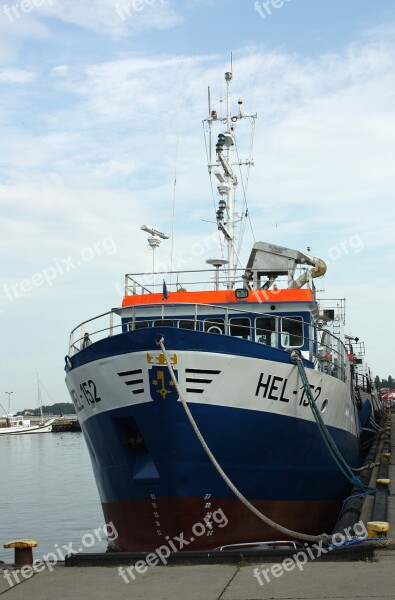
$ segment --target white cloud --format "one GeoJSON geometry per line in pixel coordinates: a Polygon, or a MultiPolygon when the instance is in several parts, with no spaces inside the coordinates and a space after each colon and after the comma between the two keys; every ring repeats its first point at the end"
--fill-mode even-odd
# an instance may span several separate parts
{"type": "Polygon", "coordinates": [[[68,75],[69,73],[69,66],[67,65],[59,65],[51,69],[51,75],[62,77],[64,77],[68,75]]]}
{"type": "MultiPolygon", "coordinates": [[[[394,190],[392,159],[394,152],[395,113],[392,94],[395,76],[387,67],[394,59],[394,46],[389,42],[370,40],[339,54],[307,60],[281,53],[264,54],[256,50],[254,54],[237,58],[234,63],[234,90],[245,99],[246,110],[250,110],[251,82],[253,73],[253,104],[258,113],[254,155],[258,167],[251,171],[250,205],[256,231],[276,222],[284,233],[292,238],[292,232],[325,231],[330,238],[328,227],[346,232],[361,231],[375,245],[374,232],[389,224],[383,223],[380,214],[385,212],[394,190]],[[380,208],[371,215],[372,200],[380,208]],[[296,218],[296,212],[302,210],[304,218],[296,218]],[[262,204],[266,211],[261,220],[262,204]]],[[[176,145],[177,122],[180,117],[180,130],[178,170],[178,194],[187,194],[189,206],[202,197],[201,178],[204,172],[204,151],[200,121],[207,111],[205,86],[218,80],[218,57],[144,57],[139,55],[96,64],[78,71],[72,66],[59,65],[51,71],[61,74],[60,87],[48,91],[55,96],[65,90],[73,100],[59,111],[49,107],[47,131],[33,134],[26,132],[7,136],[8,183],[33,179],[39,184],[51,184],[51,178],[76,190],[96,189],[99,185],[118,189],[163,207],[171,199],[176,145]]],[[[203,193],[206,209],[212,209],[208,182],[203,193]]],[[[380,235],[380,244],[391,243],[380,235]]]]}
{"type": "Polygon", "coordinates": [[[28,83],[34,80],[35,76],[33,72],[15,68],[4,68],[0,70],[0,83],[7,84],[21,84],[28,83]]]}
{"type": "Polygon", "coordinates": [[[40,16],[54,18],[62,22],[99,33],[117,37],[128,36],[146,29],[163,29],[172,27],[182,22],[182,16],[165,0],[157,0],[153,2],[128,2],[124,0],[97,0],[93,3],[82,0],[53,0],[49,3],[44,3],[37,12],[40,16]]]}

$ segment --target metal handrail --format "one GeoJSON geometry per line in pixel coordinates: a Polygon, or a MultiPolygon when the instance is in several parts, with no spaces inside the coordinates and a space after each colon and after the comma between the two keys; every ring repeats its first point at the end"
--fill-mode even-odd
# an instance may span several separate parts
{"type": "MultiPolygon", "coordinates": [[[[259,343],[256,338],[259,332],[276,333],[276,343],[274,347],[278,347],[278,341],[284,333],[282,326],[282,322],[294,322],[302,325],[303,330],[302,335],[304,343],[308,341],[309,345],[317,343],[322,353],[310,353],[310,357],[320,369],[330,371],[344,381],[345,377],[345,359],[348,350],[342,340],[328,330],[317,328],[322,334],[326,334],[331,342],[330,344],[323,344],[314,337],[304,335],[304,327],[312,325],[299,316],[281,316],[270,313],[256,313],[256,319],[266,317],[274,318],[276,322],[276,327],[274,331],[260,327],[252,322],[249,327],[241,325],[237,327],[249,329],[253,335],[255,343],[259,343]]],[[[155,320],[166,320],[166,308],[169,320],[193,320],[195,331],[199,322],[206,322],[219,317],[224,319],[224,335],[230,335],[231,319],[246,315],[251,318],[251,311],[240,307],[232,307],[214,304],[183,303],[178,306],[193,306],[193,315],[188,318],[174,317],[174,307],[163,304],[153,304],[151,307],[161,308],[161,315],[149,318],[143,318],[151,327],[155,320]],[[215,308],[219,315],[207,315],[207,308],[215,308]]],[[[87,332],[85,326],[105,317],[109,317],[109,325],[89,332],[89,338],[108,331],[108,337],[113,336],[114,330],[125,327],[125,323],[113,324],[114,314],[122,318],[122,313],[128,311],[128,309],[117,308],[80,323],[70,334],[69,355],[72,356],[83,349],[84,336],[87,332]],[[79,337],[75,338],[75,334],[79,329],[79,337]]],[[[139,322],[136,318],[136,307],[133,307],[132,319],[127,323],[135,324],[139,322]]],[[[213,321],[213,325],[218,324],[213,321]]]]}
{"type": "MultiPolygon", "coordinates": [[[[184,285],[195,287],[205,285],[216,285],[216,281],[225,286],[230,283],[234,284],[234,277],[230,278],[226,273],[215,269],[198,269],[194,270],[166,271],[143,272],[130,274],[125,274],[125,295],[136,295],[136,287],[141,289],[142,293],[152,293],[156,291],[161,291],[163,284],[163,279],[168,278],[166,285],[169,291],[175,291],[184,285]],[[187,281],[189,275],[202,274],[207,275],[201,280],[187,281]],[[136,278],[145,278],[149,280],[143,284],[139,283],[136,278]],[[156,278],[162,278],[156,283],[156,278]],[[128,284],[130,281],[132,285],[128,284]]],[[[245,284],[244,278],[246,270],[241,268],[235,270],[236,277],[236,281],[243,288],[245,284]]],[[[278,276],[275,281],[276,286],[284,286],[283,290],[288,288],[288,276],[278,276]]],[[[298,272],[309,272],[309,269],[304,267],[298,267],[298,272]]],[[[251,275],[262,271],[259,269],[248,269],[251,275]]],[[[314,290],[314,285],[312,281],[309,281],[309,288],[314,290]]]]}

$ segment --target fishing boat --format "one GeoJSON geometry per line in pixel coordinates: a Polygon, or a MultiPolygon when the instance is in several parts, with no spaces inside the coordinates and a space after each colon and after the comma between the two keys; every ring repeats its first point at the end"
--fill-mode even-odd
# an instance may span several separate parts
{"type": "Polygon", "coordinates": [[[0,435],[18,435],[25,434],[48,433],[52,431],[52,425],[55,420],[55,418],[44,420],[42,410],[41,392],[39,379],[37,380],[38,392],[38,403],[40,411],[40,419],[38,422],[32,423],[30,419],[26,419],[24,416],[18,415],[11,415],[9,406],[8,412],[0,418],[0,435]]]}
{"type": "Polygon", "coordinates": [[[55,419],[51,419],[44,422],[34,423],[30,420],[18,415],[10,415],[8,414],[1,417],[0,424],[0,435],[16,435],[25,434],[44,433],[48,433],[52,431],[52,424],[55,419]]]}
{"type": "MultiPolygon", "coordinates": [[[[257,114],[247,114],[240,99],[234,112],[231,98],[232,72],[226,72],[226,114],[212,110],[210,91],[208,116],[203,121],[208,141],[208,169],[217,186],[219,200],[214,220],[224,252],[218,257],[208,259],[201,270],[144,273],[126,274],[122,306],[82,323],[72,331],[65,365],[67,385],[87,443],[106,521],[112,522],[118,533],[115,549],[127,551],[151,550],[182,534],[186,551],[279,540],[273,521],[287,529],[291,540],[295,531],[313,535],[332,529],[343,500],[351,488],[351,470],[362,465],[360,412],[362,407],[355,394],[355,372],[346,342],[344,316],[340,305],[325,307],[318,301],[314,280],[326,273],[325,261],[304,252],[265,242],[256,242],[243,266],[235,239],[248,210],[236,211],[237,169],[250,168],[254,161],[235,156],[237,129],[244,124],[255,124],[257,114]],[[251,506],[271,519],[270,525],[251,511],[251,506]]],[[[144,226],[153,254],[167,235],[152,227],[144,226]]]]}

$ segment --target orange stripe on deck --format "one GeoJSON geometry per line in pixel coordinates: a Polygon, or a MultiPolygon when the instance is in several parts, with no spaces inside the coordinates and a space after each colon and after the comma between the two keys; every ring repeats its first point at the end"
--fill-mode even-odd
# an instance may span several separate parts
{"type": "Polygon", "coordinates": [[[161,293],[125,296],[122,305],[123,307],[141,305],[187,303],[192,304],[215,304],[244,303],[248,302],[252,303],[295,302],[310,302],[314,301],[313,293],[308,289],[283,289],[279,290],[261,290],[254,292],[250,290],[248,298],[240,300],[236,298],[234,290],[203,291],[191,292],[182,291],[170,292],[167,299],[164,300],[161,293]]]}

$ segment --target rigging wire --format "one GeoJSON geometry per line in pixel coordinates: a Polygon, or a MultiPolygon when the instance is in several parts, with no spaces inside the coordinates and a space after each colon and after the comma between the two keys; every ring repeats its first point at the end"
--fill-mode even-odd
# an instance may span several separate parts
{"type": "MultiPolygon", "coordinates": [[[[255,131],[256,118],[250,119],[252,127],[251,133],[249,153],[250,159],[252,161],[253,150],[255,131]]],[[[253,75],[251,72],[250,77],[251,86],[250,89],[250,100],[251,104],[250,109],[250,114],[253,115],[254,99],[254,84],[253,75]]],[[[250,228],[254,243],[256,243],[256,240],[252,223],[249,211],[247,207],[247,217],[249,222],[250,228]]],[[[249,176],[249,170],[248,172],[248,178],[249,176]]]]}
{"type": "Polygon", "coordinates": [[[275,235],[276,243],[278,243],[278,219],[279,197],[279,182],[280,160],[280,155],[279,150],[278,148],[277,159],[277,169],[276,188],[276,192],[275,213],[275,235]]]}
{"type": "Polygon", "coordinates": [[[52,402],[54,405],[55,403],[55,402],[53,398],[48,391],[41,380],[39,380],[39,384],[43,389],[52,402]]]}
{"type": "MultiPolygon", "coordinates": [[[[182,87],[180,83],[179,90],[178,106],[177,115],[177,125],[175,162],[174,173],[173,193],[172,208],[172,218],[171,241],[170,268],[170,273],[173,269],[174,238],[175,226],[175,209],[176,199],[177,177],[178,162],[179,144],[181,102],[181,93],[182,87]]],[[[180,75],[180,82],[183,74],[183,66],[184,62],[182,60],[181,64],[180,75]]],[[[170,285],[171,283],[171,274],[170,275],[170,285]]]]}
{"type": "MultiPolygon", "coordinates": [[[[237,143],[236,136],[235,138],[235,147],[239,169],[240,180],[242,185],[243,195],[242,215],[243,213],[242,222],[240,228],[240,234],[238,248],[238,253],[240,253],[246,226],[246,219],[249,222],[254,243],[256,241],[251,219],[249,213],[249,209],[247,199],[247,192],[251,168],[251,164],[247,165],[246,174],[246,178],[244,179],[237,143]]],[[[248,161],[250,164],[252,161],[252,154],[255,131],[255,118],[251,122],[252,127],[249,150],[248,161]]]]}

